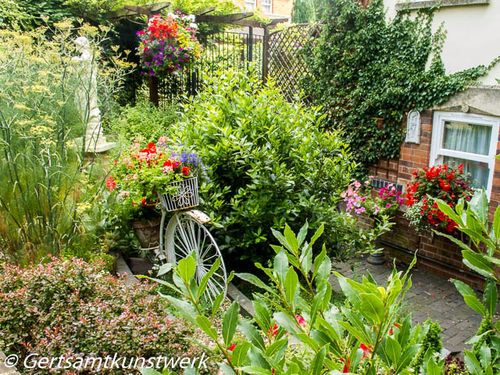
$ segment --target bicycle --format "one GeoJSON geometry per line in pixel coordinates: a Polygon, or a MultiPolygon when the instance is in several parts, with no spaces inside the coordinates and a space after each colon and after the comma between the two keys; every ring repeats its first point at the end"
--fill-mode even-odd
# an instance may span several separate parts
{"type": "Polygon", "coordinates": [[[192,209],[199,205],[198,187],[197,178],[193,177],[180,182],[172,183],[177,189],[177,194],[159,194],[162,214],[160,225],[160,238],[158,251],[160,260],[175,265],[179,259],[184,258],[194,253],[196,261],[196,269],[195,276],[199,284],[203,277],[211,268],[218,257],[221,261],[220,266],[211,277],[208,282],[205,294],[211,303],[223,291],[225,298],[227,274],[220,250],[214,238],[205,225],[210,222],[210,217],[200,210],[192,209]],[[166,217],[169,212],[173,212],[171,219],[166,224],[166,217]]]}

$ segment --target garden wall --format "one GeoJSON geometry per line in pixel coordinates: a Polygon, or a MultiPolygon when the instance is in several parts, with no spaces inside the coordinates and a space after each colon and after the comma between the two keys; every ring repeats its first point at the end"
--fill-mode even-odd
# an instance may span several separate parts
{"type": "MultiPolygon", "coordinates": [[[[413,228],[409,227],[408,222],[403,216],[403,212],[399,212],[396,218],[396,224],[393,230],[382,238],[381,243],[387,250],[386,255],[393,257],[404,262],[409,262],[417,249],[418,251],[418,266],[447,278],[453,277],[480,286],[482,282],[480,276],[467,269],[462,263],[461,253],[458,247],[447,239],[440,237],[429,232],[424,235],[419,235],[413,228]]],[[[433,111],[429,110],[421,113],[421,131],[420,144],[403,143],[399,159],[389,160],[383,160],[370,168],[370,175],[403,185],[403,192],[411,178],[411,174],[415,169],[429,167],[431,146],[433,111]]],[[[490,199],[491,215],[500,202],[500,160],[496,160],[493,181],[493,186],[490,199]]],[[[500,149],[500,138],[497,143],[497,150],[500,149]]]]}

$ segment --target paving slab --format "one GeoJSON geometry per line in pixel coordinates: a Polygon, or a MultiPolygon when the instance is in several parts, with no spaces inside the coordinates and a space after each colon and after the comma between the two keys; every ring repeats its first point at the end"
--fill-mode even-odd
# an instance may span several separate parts
{"type": "MultiPolygon", "coordinates": [[[[411,272],[412,280],[412,288],[406,295],[404,308],[411,312],[414,323],[421,323],[429,318],[441,324],[443,331],[442,335],[444,347],[452,352],[461,351],[469,346],[465,344],[475,333],[480,324],[480,316],[468,307],[452,283],[446,279],[416,268],[411,272]]],[[[359,279],[363,275],[370,273],[379,284],[384,285],[392,270],[392,264],[374,265],[368,263],[363,257],[347,263],[336,264],[338,271],[349,278],[359,279]]],[[[338,284],[334,282],[334,288],[339,289],[338,284]]]]}

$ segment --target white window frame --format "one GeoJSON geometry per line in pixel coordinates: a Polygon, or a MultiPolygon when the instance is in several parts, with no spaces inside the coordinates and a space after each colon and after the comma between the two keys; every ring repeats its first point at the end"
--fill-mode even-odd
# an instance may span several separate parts
{"type": "Polygon", "coordinates": [[[264,14],[272,14],[273,10],[273,0],[261,0],[261,7],[264,14]]]}
{"type": "Polygon", "coordinates": [[[244,0],[244,5],[246,10],[255,10],[257,6],[257,1],[255,0],[244,0]]]}
{"type": "Polygon", "coordinates": [[[494,117],[454,112],[444,112],[436,111],[433,115],[433,124],[430,159],[429,166],[442,164],[443,160],[443,156],[446,156],[474,161],[488,164],[489,170],[487,194],[490,198],[492,188],[496,157],[498,136],[500,125],[500,119],[494,117]],[[444,134],[444,123],[447,121],[456,121],[478,125],[492,127],[490,145],[489,151],[488,155],[483,155],[446,149],[442,147],[444,134]]]}

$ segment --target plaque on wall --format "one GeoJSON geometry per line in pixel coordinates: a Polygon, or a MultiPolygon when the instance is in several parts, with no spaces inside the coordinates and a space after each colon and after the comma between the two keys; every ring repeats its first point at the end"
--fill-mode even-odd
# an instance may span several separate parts
{"type": "Polygon", "coordinates": [[[411,143],[420,144],[421,125],[420,112],[415,110],[408,113],[407,120],[407,129],[405,141],[407,143],[411,143]]]}

